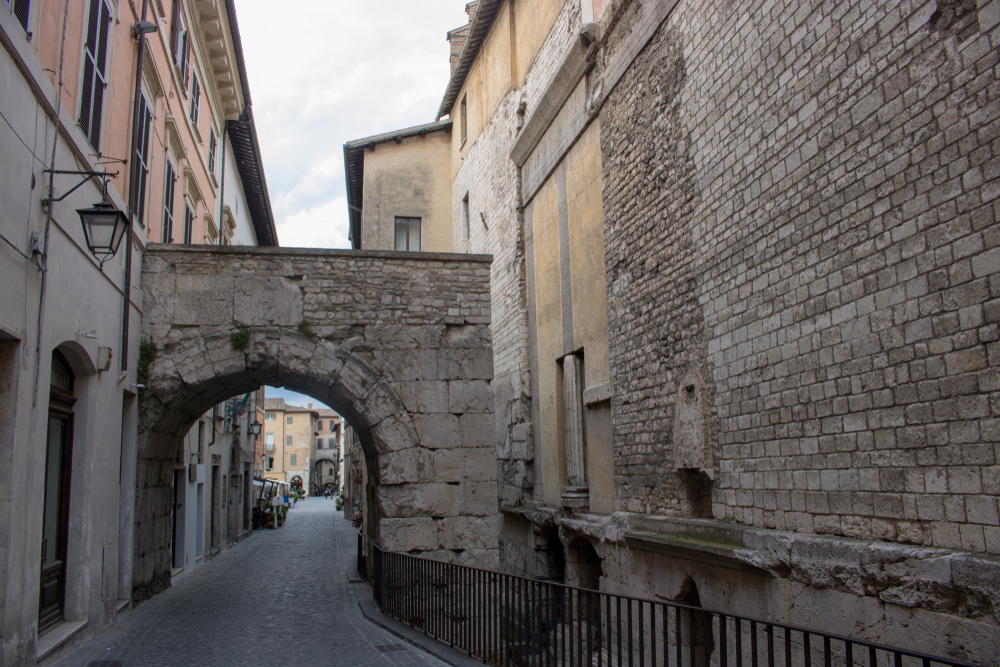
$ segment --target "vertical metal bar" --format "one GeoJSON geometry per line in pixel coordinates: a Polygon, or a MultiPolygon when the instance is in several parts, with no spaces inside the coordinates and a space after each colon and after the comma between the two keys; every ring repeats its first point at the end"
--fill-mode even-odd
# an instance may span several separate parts
{"type": "Polygon", "coordinates": [[[709,667],[711,654],[712,640],[712,622],[714,614],[707,612],[699,612],[703,614],[704,624],[704,646],[703,650],[704,654],[704,663],[705,667],[709,667]]]}
{"type": "Polygon", "coordinates": [[[784,639],[785,661],[785,667],[792,667],[791,652],[791,630],[788,628],[784,628],[784,639]]]}
{"type": "Polygon", "coordinates": [[[656,613],[658,605],[655,603],[650,603],[650,631],[651,667],[656,667],[656,613]]]}
{"type": "Polygon", "coordinates": [[[683,609],[675,606],[675,635],[676,657],[676,667],[682,667],[683,663],[682,656],[682,622],[681,618],[683,609]]]}
{"type": "Polygon", "coordinates": [[[831,667],[832,658],[831,651],[831,642],[830,637],[826,636],[824,638],[824,663],[825,667],[831,667]]]}
{"type": "Polygon", "coordinates": [[[804,667],[811,667],[811,652],[810,641],[811,633],[807,632],[803,632],[803,643],[804,659],[803,663],[804,667]]]}
{"type": "Polygon", "coordinates": [[[594,622],[593,613],[595,608],[594,603],[595,595],[593,591],[588,591],[586,600],[587,626],[587,651],[585,663],[588,667],[593,664],[593,641],[594,627],[592,627],[594,622]]]}
{"type": "Polygon", "coordinates": [[[633,605],[631,599],[626,598],[626,602],[628,611],[627,616],[628,640],[627,644],[628,650],[628,663],[629,667],[633,667],[633,635],[634,637],[632,613],[633,605]]]}
{"type": "Polygon", "coordinates": [[[773,626],[768,623],[765,627],[767,638],[768,662],[768,667],[774,667],[774,645],[773,626]]]}
{"type": "Polygon", "coordinates": [[[874,646],[869,646],[869,667],[876,667],[877,661],[876,650],[874,646]]]}
{"type": "Polygon", "coordinates": [[[639,667],[645,667],[645,628],[643,608],[644,608],[644,602],[641,600],[638,601],[638,621],[639,643],[639,667]]]}
{"type": "MultiPolygon", "coordinates": [[[[751,620],[750,622],[751,642],[751,667],[758,667],[758,643],[756,622],[751,620]]],[[[828,664],[827,667],[831,667],[828,664]]]]}
{"type": "Polygon", "coordinates": [[[621,625],[621,597],[616,595],[615,597],[616,605],[616,627],[617,643],[618,667],[621,667],[622,663],[622,648],[621,625]]]}
{"type": "Polygon", "coordinates": [[[849,640],[845,640],[845,663],[846,667],[852,667],[854,663],[853,656],[853,643],[849,640]]]}
{"type": "Polygon", "coordinates": [[[727,620],[725,614],[719,614],[719,625],[720,647],[720,667],[728,667],[727,627],[727,620]]]}
{"type": "MultiPolygon", "coordinates": [[[[692,609],[688,609],[689,625],[689,647],[690,667],[697,667],[697,652],[696,648],[697,642],[696,618],[695,613],[692,609]]],[[[707,665],[702,667],[708,667],[707,665]]]]}
{"type": "Polygon", "coordinates": [[[894,667],[902,667],[902,655],[897,651],[895,652],[894,653],[894,667]]]}
{"type": "Polygon", "coordinates": [[[734,633],[735,643],[736,663],[736,667],[743,667],[743,656],[742,633],[742,621],[738,617],[734,617],[734,633]]]}

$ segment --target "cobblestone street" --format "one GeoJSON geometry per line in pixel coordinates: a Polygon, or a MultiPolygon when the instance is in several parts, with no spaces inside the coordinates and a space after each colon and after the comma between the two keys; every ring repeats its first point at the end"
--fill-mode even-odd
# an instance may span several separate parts
{"type": "Polygon", "coordinates": [[[356,553],[356,532],[329,499],[308,498],[290,510],[287,523],[282,529],[257,531],[250,538],[175,583],[170,589],[146,602],[111,629],[88,642],[57,663],[60,667],[126,667],[260,666],[299,665],[306,667],[336,666],[443,665],[440,661],[367,621],[358,608],[359,596],[371,594],[366,584],[350,584],[345,573],[356,553]]]}

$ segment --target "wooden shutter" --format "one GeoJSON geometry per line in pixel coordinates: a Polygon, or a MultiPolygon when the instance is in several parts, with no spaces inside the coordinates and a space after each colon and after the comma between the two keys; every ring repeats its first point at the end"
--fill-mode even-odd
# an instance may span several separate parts
{"type": "Polygon", "coordinates": [[[136,179],[133,191],[136,199],[134,203],[134,213],[139,224],[144,227],[144,216],[147,184],[149,169],[149,149],[152,115],[144,96],[140,91],[139,102],[136,151],[133,157],[133,178],[136,179]]]}
{"type": "Polygon", "coordinates": [[[164,215],[162,241],[164,243],[172,243],[172,214],[175,185],[175,177],[171,163],[168,161],[166,165],[166,177],[164,199],[164,215]]]}
{"type": "Polygon", "coordinates": [[[171,24],[170,47],[172,51],[174,62],[180,64],[181,49],[178,41],[181,29],[180,10],[181,0],[173,0],[171,24]]]}
{"type": "Polygon", "coordinates": [[[214,129],[210,129],[209,158],[208,156],[209,168],[209,172],[213,174],[215,173],[215,163],[216,141],[216,137],[214,133],[214,129]]]}
{"type": "Polygon", "coordinates": [[[100,152],[100,136],[104,97],[106,89],[106,69],[108,41],[111,16],[105,0],[90,0],[87,37],[85,42],[83,88],[81,92],[81,104],[79,122],[81,128],[95,150],[100,152]]]}

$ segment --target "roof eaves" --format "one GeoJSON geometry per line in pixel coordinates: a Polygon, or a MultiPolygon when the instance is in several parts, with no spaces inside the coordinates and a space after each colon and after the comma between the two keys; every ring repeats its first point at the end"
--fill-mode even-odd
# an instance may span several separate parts
{"type": "Polygon", "coordinates": [[[503,1],[504,0],[481,0],[470,23],[469,35],[467,39],[453,71],[445,94],[437,114],[437,119],[447,115],[454,104],[483,42],[503,1]]]}

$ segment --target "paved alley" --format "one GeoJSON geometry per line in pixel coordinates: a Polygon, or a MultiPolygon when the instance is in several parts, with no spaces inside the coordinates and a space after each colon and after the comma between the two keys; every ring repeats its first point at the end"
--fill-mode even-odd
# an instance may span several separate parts
{"type": "Polygon", "coordinates": [[[309,498],[295,505],[282,529],[256,531],[252,537],[176,582],[171,588],[136,608],[134,612],[57,663],[58,667],[132,667],[255,666],[300,665],[304,667],[346,666],[435,666],[445,664],[364,619],[358,607],[359,596],[371,594],[366,584],[350,584],[345,573],[356,553],[356,532],[329,499],[309,498]]]}

